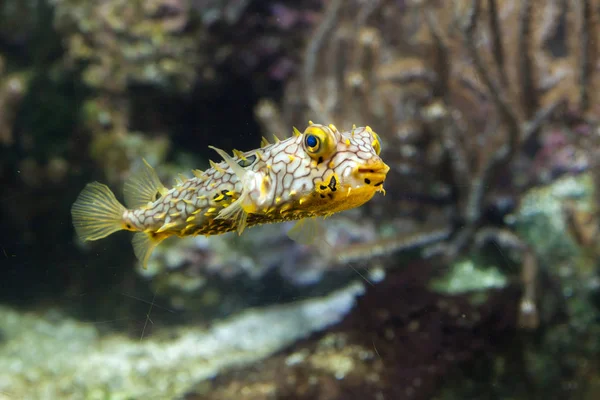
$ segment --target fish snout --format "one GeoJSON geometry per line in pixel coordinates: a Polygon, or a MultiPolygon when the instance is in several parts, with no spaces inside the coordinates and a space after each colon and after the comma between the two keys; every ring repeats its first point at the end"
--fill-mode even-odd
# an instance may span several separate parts
{"type": "Polygon", "coordinates": [[[387,164],[384,163],[382,159],[378,157],[371,160],[367,163],[359,166],[355,171],[355,175],[362,180],[365,184],[370,185],[377,187],[383,185],[388,172],[389,172],[390,168],[387,164]]]}

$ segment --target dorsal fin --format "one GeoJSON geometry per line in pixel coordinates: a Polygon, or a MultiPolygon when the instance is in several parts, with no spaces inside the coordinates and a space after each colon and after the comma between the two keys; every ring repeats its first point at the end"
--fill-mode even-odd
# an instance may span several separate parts
{"type": "Polygon", "coordinates": [[[161,182],[154,169],[143,159],[144,167],[140,170],[132,175],[124,184],[124,192],[125,202],[128,208],[133,209],[147,205],[149,202],[153,202],[161,195],[165,194],[167,190],[161,182]]]}

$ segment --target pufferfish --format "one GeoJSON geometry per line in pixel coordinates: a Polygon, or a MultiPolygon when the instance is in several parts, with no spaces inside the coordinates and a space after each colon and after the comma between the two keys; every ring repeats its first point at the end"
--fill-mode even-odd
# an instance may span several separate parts
{"type": "MultiPolygon", "coordinates": [[[[249,226],[295,220],[300,223],[314,217],[326,217],[338,212],[361,206],[372,198],[376,192],[385,192],[383,187],[389,168],[380,157],[381,145],[379,137],[370,127],[354,127],[349,131],[339,131],[335,126],[315,124],[311,121],[302,134],[294,127],[294,135],[287,139],[269,143],[264,139],[261,148],[246,152],[234,150],[232,157],[220,149],[210,146],[225,160],[219,163],[210,162],[211,167],[205,171],[193,170],[194,178],[183,178],[169,190],[162,184],[153,168],[144,159],[144,168],[138,173],[131,176],[124,184],[125,207],[118,201],[113,193],[106,185],[96,182],[88,183],[71,208],[74,227],[79,238],[85,241],[98,240],[120,230],[136,231],[132,242],[135,254],[145,268],[153,250],[163,240],[172,236],[217,235],[236,230],[240,235],[249,226]]],[[[311,233],[298,223],[292,230],[311,233]]]]}

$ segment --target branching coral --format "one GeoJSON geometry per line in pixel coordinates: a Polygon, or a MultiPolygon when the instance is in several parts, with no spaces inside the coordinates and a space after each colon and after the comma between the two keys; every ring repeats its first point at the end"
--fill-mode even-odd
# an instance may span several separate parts
{"type": "MultiPolygon", "coordinates": [[[[425,254],[453,261],[470,248],[493,241],[522,253],[524,294],[521,306],[523,324],[533,328],[537,323],[534,295],[535,257],[527,245],[508,229],[504,217],[518,202],[524,190],[544,179],[531,174],[530,167],[545,137],[558,131],[570,137],[573,133],[564,118],[567,111],[588,127],[597,125],[599,83],[597,46],[599,7],[595,0],[576,2],[559,1],[463,0],[450,3],[437,1],[342,1],[332,0],[306,48],[302,74],[288,85],[281,118],[296,124],[309,118],[344,126],[371,124],[385,142],[383,158],[391,160],[394,171],[386,185],[389,195],[380,206],[392,211],[398,221],[403,216],[432,215],[431,203],[435,205],[436,239],[444,238],[444,228],[451,230],[451,238],[437,245],[427,247],[425,254]]],[[[406,248],[406,235],[361,246],[367,254],[375,247],[389,252],[406,248]]],[[[432,224],[422,221],[416,234],[432,224]]]]}
{"type": "MultiPolygon", "coordinates": [[[[597,307],[598,275],[596,262],[581,256],[565,226],[581,246],[596,260],[598,231],[598,209],[563,207],[566,188],[581,190],[581,185],[555,180],[560,174],[588,169],[594,177],[597,192],[600,187],[599,149],[600,57],[595,38],[599,37],[600,2],[596,0],[462,0],[450,2],[433,0],[395,2],[390,0],[345,2],[332,0],[305,50],[302,74],[287,85],[282,113],[266,113],[268,120],[297,124],[309,118],[344,126],[369,123],[383,140],[383,156],[393,169],[386,181],[387,197],[374,200],[360,211],[381,222],[378,240],[336,250],[342,260],[395,253],[416,246],[425,255],[451,269],[461,257],[488,256],[495,250],[506,269],[521,268],[514,280],[521,283],[521,298],[507,310],[518,327],[536,330],[536,346],[523,335],[517,335],[526,345],[519,355],[524,378],[537,393],[555,393],[557,387],[546,382],[561,382],[570,397],[589,392],[588,383],[598,372],[598,364],[590,361],[597,352],[597,307]],[[531,188],[554,180],[542,190],[531,188]],[[391,225],[395,233],[386,236],[391,225]]],[[[394,254],[378,264],[397,265],[402,255],[394,254]]]]}
{"type": "Polygon", "coordinates": [[[454,131],[447,135],[448,142],[457,142],[455,138],[463,136],[477,138],[478,144],[450,146],[463,149],[462,155],[450,158],[455,183],[458,177],[467,178],[466,190],[458,196],[461,226],[454,239],[444,250],[455,254],[474,239],[476,243],[489,239],[524,251],[523,268],[524,297],[521,303],[522,321],[532,328],[537,325],[533,285],[537,263],[527,245],[503,229],[481,228],[487,223],[485,214],[493,200],[494,193],[503,190],[503,185],[511,185],[514,199],[518,201],[524,185],[519,182],[519,158],[524,161],[530,154],[530,146],[538,141],[545,124],[561,124],[561,106],[571,107],[583,116],[589,114],[598,101],[589,89],[597,86],[596,62],[597,53],[588,37],[594,35],[598,8],[587,1],[580,5],[554,2],[531,2],[493,1],[484,2],[475,0],[458,3],[446,31],[454,34],[440,35],[440,28],[445,26],[446,10],[432,6],[423,10],[434,43],[447,62],[438,64],[438,76],[446,76],[446,81],[441,81],[450,93],[463,94],[471,92],[472,98],[467,109],[454,100],[444,102],[446,110],[439,122],[454,131]],[[464,129],[457,124],[454,115],[459,115],[470,123],[464,129]],[[487,120],[479,129],[474,120],[476,115],[486,115],[487,120]],[[560,35],[559,26],[566,23],[569,34],[560,35]],[[462,50],[465,56],[461,59],[449,58],[462,50]],[[567,51],[559,56],[552,52],[561,47],[567,51]],[[478,104],[491,108],[492,113],[486,113],[478,104]],[[448,71],[446,65],[456,66],[448,71]]]}

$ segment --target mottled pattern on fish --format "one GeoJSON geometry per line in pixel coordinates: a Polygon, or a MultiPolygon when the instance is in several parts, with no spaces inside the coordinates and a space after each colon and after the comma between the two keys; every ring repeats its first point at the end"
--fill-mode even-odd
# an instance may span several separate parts
{"type": "Polygon", "coordinates": [[[137,256],[145,263],[155,245],[168,236],[211,235],[237,230],[240,234],[247,226],[323,216],[362,205],[378,191],[383,191],[383,183],[389,168],[379,157],[380,145],[378,136],[368,127],[355,128],[345,132],[338,131],[334,125],[319,125],[311,123],[302,134],[295,129],[293,137],[244,153],[235,150],[233,157],[218,149],[214,148],[225,160],[219,163],[211,163],[212,167],[204,172],[194,171],[195,177],[183,180],[169,191],[161,184],[152,168],[146,164],[146,169],[126,183],[124,190],[128,209],[116,207],[113,193],[95,184],[98,194],[85,195],[85,189],[73,208],[74,224],[83,240],[96,240],[120,229],[144,232],[133,241],[137,256]],[[95,221],[90,201],[101,199],[94,206],[110,203],[112,229],[95,221]],[[122,213],[116,226],[116,210],[122,213]]]}

